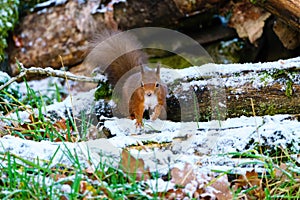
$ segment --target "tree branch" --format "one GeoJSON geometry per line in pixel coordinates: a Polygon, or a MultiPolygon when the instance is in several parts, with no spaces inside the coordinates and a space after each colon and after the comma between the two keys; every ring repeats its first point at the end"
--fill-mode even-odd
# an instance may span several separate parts
{"type": "Polygon", "coordinates": [[[33,74],[44,75],[55,77],[62,78],[69,80],[84,82],[88,82],[97,83],[106,81],[106,77],[102,75],[97,75],[97,77],[88,77],[79,75],[75,75],[69,72],[64,71],[60,70],[55,70],[51,68],[44,68],[46,69],[33,67],[29,68],[25,68],[22,63],[18,63],[19,67],[21,68],[20,73],[16,76],[12,78],[7,82],[4,85],[0,86],[0,90],[1,90],[8,86],[12,83],[25,76],[29,74],[33,74]]]}

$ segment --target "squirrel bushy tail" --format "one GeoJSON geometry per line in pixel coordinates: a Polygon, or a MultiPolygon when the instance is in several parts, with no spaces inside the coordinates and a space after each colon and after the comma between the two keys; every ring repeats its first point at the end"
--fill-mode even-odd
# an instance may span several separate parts
{"type": "Polygon", "coordinates": [[[92,72],[95,69],[99,70],[100,73],[106,75],[108,79],[108,82],[114,86],[123,75],[127,72],[138,66],[142,65],[147,63],[147,57],[145,53],[141,50],[140,50],[142,46],[134,36],[126,32],[123,32],[105,29],[95,36],[95,37],[91,42],[89,48],[89,52],[85,60],[85,64],[90,70],[88,71],[92,72]]]}
{"type": "Polygon", "coordinates": [[[160,65],[157,66],[156,70],[152,70],[143,65],[147,65],[147,55],[141,50],[142,46],[135,37],[128,32],[122,32],[110,30],[104,30],[94,38],[90,45],[88,54],[84,62],[87,70],[91,72],[98,68],[99,73],[106,75],[108,81],[113,87],[113,98],[115,98],[117,103],[117,108],[115,108],[115,114],[123,116],[128,116],[132,119],[136,119],[136,126],[141,128],[142,124],[143,113],[147,109],[154,110],[150,120],[155,120],[160,116],[166,116],[165,112],[167,88],[160,80],[160,65]]]}

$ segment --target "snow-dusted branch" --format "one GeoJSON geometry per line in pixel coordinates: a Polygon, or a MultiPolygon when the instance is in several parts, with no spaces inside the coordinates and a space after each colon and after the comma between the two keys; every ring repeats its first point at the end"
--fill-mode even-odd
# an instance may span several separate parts
{"type": "Polygon", "coordinates": [[[106,80],[106,77],[101,75],[97,75],[96,77],[88,77],[79,75],[75,75],[69,72],[64,71],[60,70],[55,70],[51,68],[44,68],[46,69],[33,67],[29,68],[25,68],[21,62],[19,65],[21,69],[19,74],[16,76],[12,78],[7,82],[4,85],[0,86],[0,90],[4,89],[6,87],[12,83],[25,76],[31,74],[45,75],[50,76],[62,78],[70,80],[84,82],[88,82],[97,83],[102,82],[106,80]]]}
{"type": "Polygon", "coordinates": [[[16,81],[20,78],[26,75],[26,72],[25,71],[21,71],[20,74],[19,74],[16,76],[12,78],[7,82],[3,85],[1,86],[0,87],[0,91],[11,84],[16,81]]]}

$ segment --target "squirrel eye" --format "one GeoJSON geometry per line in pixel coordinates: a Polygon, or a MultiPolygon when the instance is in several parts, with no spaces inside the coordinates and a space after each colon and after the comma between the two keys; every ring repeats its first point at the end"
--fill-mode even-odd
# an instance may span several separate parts
{"type": "Polygon", "coordinates": [[[156,83],[155,87],[159,87],[159,83],[156,83]]]}
{"type": "Polygon", "coordinates": [[[144,87],[144,83],[142,81],[141,83],[141,87],[144,87]]]}

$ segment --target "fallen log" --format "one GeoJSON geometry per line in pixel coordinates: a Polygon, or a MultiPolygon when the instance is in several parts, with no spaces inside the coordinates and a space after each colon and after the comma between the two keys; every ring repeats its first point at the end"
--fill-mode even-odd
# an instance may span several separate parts
{"type": "MultiPolygon", "coordinates": [[[[10,63],[15,63],[17,58],[26,67],[36,66],[43,67],[51,67],[55,69],[61,68],[63,65],[68,67],[75,66],[82,62],[88,45],[88,41],[92,39],[94,34],[100,32],[105,28],[115,29],[120,28],[124,30],[136,27],[151,26],[169,26],[178,24],[181,18],[186,18],[197,13],[207,11],[222,4],[223,0],[212,0],[189,2],[177,0],[169,0],[153,2],[151,1],[130,1],[115,3],[108,3],[97,0],[95,1],[87,1],[83,3],[78,1],[68,1],[59,5],[55,6],[46,2],[39,5],[34,12],[30,13],[21,19],[12,36],[13,40],[9,44],[9,49],[10,63]]],[[[18,74],[17,66],[13,65],[11,70],[13,75],[18,74]]]]}
{"type": "Polygon", "coordinates": [[[257,0],[256,3],[258,5],[281,19],[287,24],[294,28],[295,29],[299,32],[300,32],[300,25],[299,21],[300,17],[300,11],[299,13],[300,7],[300,1],[298,0],[257,0]]]}
{"type": "MultiPolygon", "coordinates": [[[[167,119],[174,121],[197,121],[222,120],[229,118],[244,116],[257,116],[281,114],[300,114],[300,57],[295,58],[266,63],[226,64],[209,64],[181,69],[161,68],[161,79],[168,85],[167,106],[167,119]]],[[[58,106],[53,105],[47,107],[47,113],[51,114],[55,113],[62,118],[69,118],[60,114],[65,114],[72,110],[72,113],[75,118],[80,118],[83,113],[90,115],[93,119],[93,124],[97,124],[103,117],[128,117],[119,108],[128,106],[115,99],[109,99],[105,98],[95,100],[98,90],[94,89],[87,92],[81,92],[70,96],[58,106]]],[[[120,88],[113,88],[113,90],[119,91],[120,88]]],[[[105,82],[99,84],[102,85],[107,83],[105,82]]],[[[99,79],[100,81],[106,79],[99,79]]]]}
{"type": "MultiPolygon", "coordinates": [[[[223,8],[229,3],[223,0],[188,1],[176,0],[152,1],[144,1],[130,0],[125,2],[121,1],[112,1],[116,3],[114,4],[97,0],[95,1],[66,1],[57,6],[50,4],[43,4],[39,6],[35,12],[30,13],[21,19],[19,25],[14,31],[11,36],[12,39],[9,44],[9,60],[12,65],[11,74],[15,75],[19,72],[15,64],[17,58],[26,67],[36,66],[43,67],[51,67],[55,69],[59,69],[63,66],[72,67],[80,64],[83,60],[88,44],[93,35],[105,27],[114,29],[118,27],[124,30],[136,27],[151,26],[171,27],[182,30],[184,26],[192,26],[193,34],[200,43],[206,43],[221,39],[235,33],[227,29],[204,29],[198,33],[194,31],[194,27],[199,27],[211,20],[204,16],[218,11],[220,7],[223,8]]],[[[236,9],[236,16],[233,21],[239,30],[243,30],[241,37],[249,37],[253,42],[261,36],[264,25],[264,21],[268,16],[268,14],[262,13],[256,8],[250,10],[247,6],[238,6],[246,9],[236,9]],[[252,11],[248,15],[246,11],[252,11]],[[244,17],[239,16],[242,13],[244,17]]],[[[299,46],[299,38],[294,37],[294,33],[289,35],[287,42],[283,42],[287,48],[292,49],[299,46]],[[291,39],[295,38],[295,44],[291,45],[291,39]]],[[[286,38],[286,31],[278,35],[284,35],[279,38],[286,38]]],[[[299,18],[299,13],[292,12],[294,16],[299,18]]],[[[247,2],[252,7],[256,7],[251,4],[247,2]]],[[[235,5],[242,5],[240,2],[235,5]]],[[[225,9],[226,12],[231,10],[225,9]]]]}
{"type": "MultiPolygon", "coordinates": [[[[168,86],[169,94],[167,98],[167,119],[174,121],[205,121],[214,119],[221,120],[234,117],[245,116],[284,114],[300,114],[300,57],[297,58],[267,63],[215,65],[213,64],[208,64],[198,67],[192,67],[180,70],[166,69],[161,69],[162,79],[168,86]]],[[[97,103],[96,109],[98,117],[103,115],[109,117],[116,116],[121,117],[117,106],[110,107],[112,104],[105,101],[101,101],[97,103]]]]}
{"type": "Polygon", "coordinates": [[[221,7],[227,1],[221,0],[198,0],[194,1],[174,0],[136,1],[138,0],[128,0],[128,1],[115,4],[114,9],[114,16],[116,20],[117,24],[119,24],[120,28],[125,29],[136,27],[151,26],[172,26],[177,25],[182,22],[183,19],[193,16],[197,14],[206,12],[212,10],[216,10],[221,7]]]}
{"type": "Polygon", "coordinates": [[[298,0],[269,0],[267,1],[263,0],[259,0],[255,3],[277,17],[277,20],[274,22],[273,29],[276,34],[286,49],[296,49],[300,44],[300,11],[299,13],[300,7],[300,1],[298,0]]]}
{"type": "MultiPolygon", "coordinates": [[[[175,69],[161,68],[161,78],[168,86],[169,93],[167,97],[167,119],[174,121],[193,121],[197,122],[214,120],[213,122],[220,123],[227,118],[246,116],[257,116],[281,114],[300,114],[300,56],[292,59],[266,63],[226,64],[217,65],[215,64],[207,64],[200,66],[191,67],[184,69],[175,69]]],[[[43,114],[51,119],[76,119],[78,125],[77,129],[81,130],[80,124],[83,120],[98,127],[104,122],[117,120],[114,118],[109,120],[107,117],[127,118],[128,115],[122,115],[118,109],[120,105],[116,99],[103,99],[95,100],[96,92],[96,88],[88,92],[71,95],[63,101],[46,107],[43,114]]],[[[22,115],[24,120],[28,120],[31,112],[24,111],[20,114],[11,113],[7,118],[19,120],[18,116],[22,115]]],[[[107,137],[112,137],[114,133],[106,129],[102,132],[107,137]]],[[[158,130],[151,128],[150,133],[158,130]]],[[[94,136],[98,131],[92,131],[94,136]]],[[[161,120],[156,122],[160,124],[161,120]]],[[[217,123],[215,127],[219,127],[217,123]]]]}

